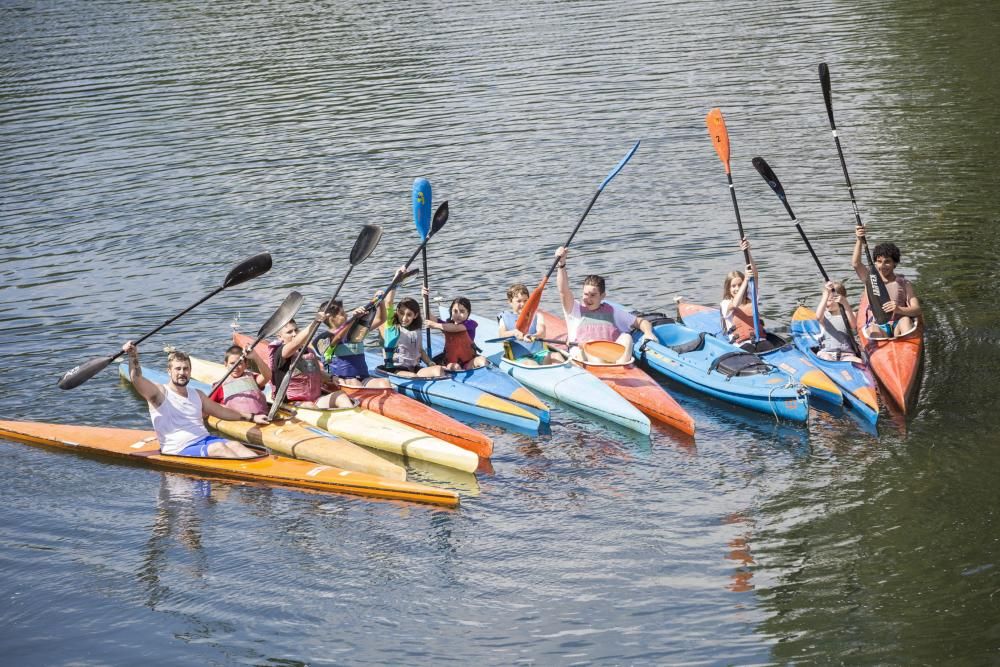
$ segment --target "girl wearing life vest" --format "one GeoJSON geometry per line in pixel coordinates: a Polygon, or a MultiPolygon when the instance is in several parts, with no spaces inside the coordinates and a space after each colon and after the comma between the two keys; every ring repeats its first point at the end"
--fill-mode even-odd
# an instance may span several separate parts
{"type": "MultiPolygon", "coordinates": [[[[387,379],[371,377],[365,357],[365,348],[363,339],[354,343],[347,339],[355,321],[368,313],[366,307],[359,307],[348,315],[339,299],[331,304],[325,320],[328,331],[320,334],[313,340],[313,348],[323,361],[324,368],[331,378],[340,385],[350,387],[391,388],[391,383],[387,379]]],[[[384,301],[380,301],[379,307],[370,328],[377,328],[385,321],[386,313],[384,301]]],[[[325,310],[328,304],[324,303],[320,310],[325,310]]],[[[382,295],[378,293],[376,298],[382,295]]]]}
{"type": "Polygon", "coordinates": [[[390,291],[385,298],[387,318],[382,328],[383,350],[386,370],[403,377],[440,377],[446,374],[442,366],[433,363],[423,346],[423,322],[417,302],[411,298],[404,298],[397,304],[393,305],[394,291],[390,291]],[[421,367],[421,362],[427,365],[421,367]]]}
{"type": "Polygon", "coordinates": [[[821,328],[821,334],[820,338],[821,348],[816,353],[820,358],[835,361],[847,361],[861,364],[862,360],[855,355],[851,341],[851,333],[846,326],[841,316],[840,306],[843,306],[849,323],[855,321],[855,313],[847,299],[846,289],[842,283],[830,281],[825,284],[823,294],[816,310],[816,316],[821,328]]]}
{"type": "MultiPolygon", "coordinates": [[[[209,397],[210,400],[230,408],[251,414],[268,414],[269,407],[261,390],[267,383],[267,379],[262,375],[256,375],[248,372],[246,362],[242,357],[243,350],[238,346],[234,345],[226,350],[224,361],[227,367],[237,364],[230,375],[209,397]]],[[[263,363],[255,352],[251,351],[248,357],[261,367],[263,363]]]]}
{"type": "Polygon", "coordinates": [[[471,303],[466,297],[458,297],[452,302],[449,310],[451,317],[446,321],[428,321],[426,326],[443,331],[445,338],[445,344],[443,357],[445,368],[449,370],[469,370],[487,365],[487,360],[482,356],[478,354],[474,341],[477,323],[469,319],[471,312],[471,303]]]}
{"type": "Polygon", "coordinates": [[[544,318],[536,314],[532,319],[527,332],[522,332],[515,327],[519,314],[529,299],[529,292],[527,286],[521,283],[515,283],[509,287],[506,293],[510,309],[502,312],[498,315],[499,327],[499,336],[513,336],[523,344],[504,346],[512,353],[507,357],[524,365],[544,365],[562,363],[567,359],[562,353],[548,348],[535,338],[545,338],[545,327],[544,318]]]}
{"type": "MultiPolygon", "coordinates": [[[[286,394],[286,400],[307,407],[329,408],[334,407],[353,407],[353,401],[341,391],[325,394],[321,393],[324,377],[320,359],[310,348],[304,352],[294,369],[289,368],[300,347],[307,344],[308,328],[300,331],[294,319],[290,320],[279,332],[279,339],[269,344],[271,374],[274,386],[280,386],[286,373],[293,373],[286,394]]],[[[324,317],[324,309],[320,309],[316,316],[317,321],[322,321],[324,317]]]]}
{"type": "MultiPolygon", "coordinates": [[[[733,271],[726,275],[723,287],[722,299],[719,304],[725,331],[732,343],[739,345],[754,340],[756,335],[753,316],[754,306],[748,292],[750,281],[746,279],[748,274],[752,275],[754,289],[759,289],[759,278],[756,266],[750,254],[749,240],[743,239],[741,249],[745,251],[749,260],[747,267],[747,274],[739,271],[733,271]]],[[[758,316],[759,339],[763,339],[765,335],[763,319],[758,316]]]]}

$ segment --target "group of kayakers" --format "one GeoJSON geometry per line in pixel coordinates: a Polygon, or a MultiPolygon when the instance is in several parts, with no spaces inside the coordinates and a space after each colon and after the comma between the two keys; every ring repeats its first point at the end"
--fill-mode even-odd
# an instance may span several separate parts
{"type": "MultiPolygon", "coordinates": [[[[152,422],[165,454],[246,459],[259,454],[237,442],[210,435],[204,427],[203,416],[268,424],[268,405],[263,390],[269,382],[277,387],[290,372],[285,400],[296,405],[323,408],[350,407],[355,402],[335,386],[391,388],[388,379],[372,376],[365,357],[364,334],[371,328],[381,333],[383,361],[381,372],[426,378],[440,377],[451,371],[476,368],[489,362],[478,352],[471,302],[462,296],[452,301],[447,321],[423,316],[415,298],[396,300],[393,288],[387,294],[376,293],[377,313],[361,328],[367,306],[348,312],[340,301],[323,303],[314,317],[328,329],[308,341],[309,329],[300,329],[293,319],[284,325],[268,348],[270,359],[261,359],[253,350],[232,346],[224,353],[227,366],[235,366],[230,377],[209,396],[187,387],[191,373],[191,361],[183,352],[171,352],[167,362],[168,382],[160,386],[143,378],[136,348],[131,341],[122,346],[129,357],[131,382],[148,403],[152,422]],[[422,343],[424,327],[440,330],[444,336],[444,352],[433,359],[422,343]],[[251,374],[244,358],[252,359],[260,372],[251,374]]],[[[579,300],[571,292],[567,270],[568,250],[562,246],[556,251],[557,285],[567,330],[565,353],[545,345],[546,325],[543,316],[535,314],[523,331],[515,326],[530,294],[526,286],[516,282],[507,292],[508,309],[498,314],[499,334],[511,338],[505,354],[526,365],[562,364],[570,357],[588,362],[585,344],[600,340],[619,344],[623,353],[614,363],[627,364],[632,360],[632,330],[639,330],[645,340],[655,340],[651,322],[605,300],[607,283],[601,275],[585,275],[579,300]]],[[[870,315],[864,332],[871,338],[890,338],[911,329],[922,312],[912,284],[896,271],[901,251],[891,242],[874,247],[874,265],[891,299],[881,307],[889,317],[888,324],[878,325],[870,315]]],[[[738,346],[764,338],[764,323],[752,303],[748,290],[759,288],[759,276],[746,238],[740,243],[748,262],[745,271],[727,273],[719,306],[727,337],[738,346]]],[[[851,322],[856,318],[842,283],[826,282],[816,313],[822,329],[820,357],[833,360],[856,361],[849,330],[838,310],[843,306],[851,322]]],[[[869,269],[860,261],[865,228],[858,226],[852,264],[862,283],[869,279],[869,269]]]]}

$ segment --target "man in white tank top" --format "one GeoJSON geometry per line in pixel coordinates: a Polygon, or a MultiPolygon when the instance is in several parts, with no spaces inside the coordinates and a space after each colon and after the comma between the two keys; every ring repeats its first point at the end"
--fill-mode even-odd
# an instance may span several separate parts
{"type": "Polygon", "coordinates": [[[225,458],[255,458],[261,455],[238,442],[210,435],[204,425],[204,416],[209,415],[225,420],[236,421],[251,421],[256,424],[269,424],[267,416],[240,412],[211,401],[199,390],[189,390],[187,386],[190,380],[191,366],[189,357],[182,352],[173,352],[169,355],[167,365],[168,383],[159,385],[143,377],[135,345],[130,340],[123,347],[129,358],[130,381],[136,389],[147,401],[153,426],[161,445],[161,453],[168,455],[225,458]]]}

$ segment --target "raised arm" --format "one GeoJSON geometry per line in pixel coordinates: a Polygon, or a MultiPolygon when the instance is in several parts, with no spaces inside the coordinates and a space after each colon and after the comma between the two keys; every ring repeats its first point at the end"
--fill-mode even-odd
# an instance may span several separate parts
{"type": "Polygon", "coordinates": [[[128,341],[123,346],[123,351],[127,354],[129,362],[129,380],[138,393],[146,400],[155,407],[161,405],[164,399],[163,388],[145,378],[142,374],[137,348],[132,341],[128,341]]]}
{"type": "Polygon", "coordinates": [[[559,292],[564,315],[568,316],[573,311],[574,299],[569,286],[569,281],[566,263],[568,256],[568,250],[564,247],[559,247],[556,252],[555,255],[558,260],[557,269],[557,287],[559,292]]]}
{"type": "Polygon", "coordinates": [[[856,229],[856,241],[852,256],[851,262],[856,274],[863,283],[867,282],[869,274],[867,267],[863,263],[861,259],[862,247],[862,243],[865,236],[865,228],[859,225],[856,229]]]}

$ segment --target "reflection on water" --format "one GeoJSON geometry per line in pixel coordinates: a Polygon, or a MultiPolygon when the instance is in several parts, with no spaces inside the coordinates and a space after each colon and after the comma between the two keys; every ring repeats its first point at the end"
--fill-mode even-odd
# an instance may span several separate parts
{"type": "MultiPolygon", "coordinates": [[[[854,223],[815,74],[818,61],[831,63],[838,125],[862,215],[874,241],[895,240],[927,312],[926,371],[917,413],[908,423],[883,413],[877,432],[866,431],[847,414],[813,411],[808,427],[788,425],[667,386],[698,423],[693,441],[659,428],[646,440],[555,405],[551,433],[521,434],[483,425],[497,447],[490,469],[470,479],[409,465],[412,478],[457,488],[464,496],[460,512],[196,480],[3,442],[0,484],[5,509],[0,554],[0,648],[11,661],[128,663],[147,653],[160,662],[469,662],[718,663],[811,662],[835,655],[848,662],[983,662],[1000,640],[992,617],[999,574],[988,539],[996,498],[995,414],[1000,308],[994,293],[1000,200],[991,166],[997,163],[996,8],[982,3],[808,2],[786,7],[718,2],[520,5],[474,2],[350,6],[281,0],[264,6],[94,2],[3,5],[0,50],[0,210],[0,396],[5,417],[148,428],[148,417],[107,372],[68,394],[53,385],[64,370],[142,333],[218,285],[226,269],[249,254],[267,248],[276,262],[269,275],[221,293],[150,340],[216,359],[234,315],[259,323],[294,287],[313,308],[337,289],[359,224],[377,221],[386,231],[380,246],[342,287],[345,304],[365,302],[418,243],[410,212],[410,183],[422,175],[451,203],[450,223],[428,247],[431,289],[499,310],[511,281],[537,282],[624,144],[643,140],[633,160],[603,193],[572,244],[575,266],[607,277],[611,297],[631,307],[662,310],[676,294],[701,303],[717,302],[724,274],[742,264],[728,192],[702,122],[709,107],[723,108],[732,142],[732,176],[764,285],[763,316],[780,329],[800,299],[815,299],[816,267],[749,161],[760,154],[775,168],[830,275],[848,277],[854,223]]],[[[542,305],[559,306],[550,287],[542,305]]]]}

